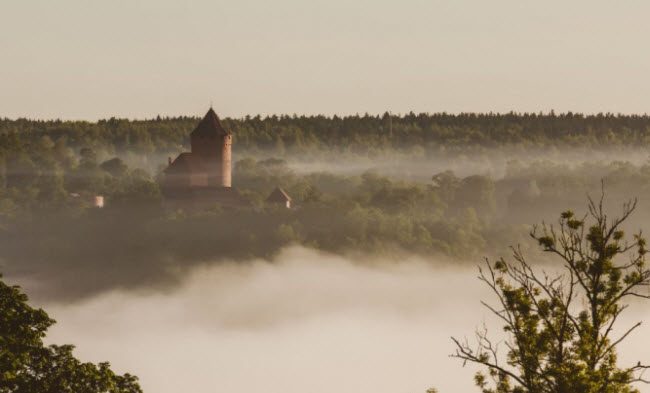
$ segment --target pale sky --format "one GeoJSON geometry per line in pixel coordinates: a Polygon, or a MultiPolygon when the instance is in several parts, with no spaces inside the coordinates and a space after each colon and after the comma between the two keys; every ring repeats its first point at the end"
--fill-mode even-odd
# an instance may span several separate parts
{"type": "Polygon", "coordinates": [[[650,105],[650,3],[646,0],[554,0],[538,1],[516,0],[311,0],[176,0],[0,0],[0,117],[56,118],[93,120],[110,117],[149,118],[158,115],[202,115],[212,102],[221,117],[251,114],[327,114],[427,112],[554,111],[646,113],[650,105]]]}

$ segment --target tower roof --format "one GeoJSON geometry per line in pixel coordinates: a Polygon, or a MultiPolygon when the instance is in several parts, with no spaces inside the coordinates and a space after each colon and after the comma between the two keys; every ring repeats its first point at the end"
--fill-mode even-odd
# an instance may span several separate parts
{"type": "Polygon", "coordinates": [[[212,138],[226,135],[230,135],[231,133],[223,128],[217,115],[211,107],[204,117],[199,123],[195,129],[190,135],[197,135],[203,137],[208,137],[212,138]]]}

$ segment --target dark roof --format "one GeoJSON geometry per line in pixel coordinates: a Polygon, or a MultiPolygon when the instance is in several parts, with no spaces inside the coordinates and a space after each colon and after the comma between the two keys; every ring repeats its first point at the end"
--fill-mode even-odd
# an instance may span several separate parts
{"type": "Polygon", "coordinates": [[[231,133],[223,128],[217,115],[211,107],[204,117],[199,123],[195,129],[190,135],[197,135],[203,137],[211,137],[211,138],[219,136],[230,135],[231,133]]]}
{"type": "Polygon", "coordinates": [[[205,169],[203,159],[198,155],[186,152],[180,154],[165,170],[166,173],[171,172],[196,173],[204,173],[205,169]]]}
{"type": "Polygon", "coordinates": [[[266,201],[269,202],[282,202],[291,201],[291,197],[283,190],[280,187],[276,187],[271,193],[267,199],[266,201]]]}

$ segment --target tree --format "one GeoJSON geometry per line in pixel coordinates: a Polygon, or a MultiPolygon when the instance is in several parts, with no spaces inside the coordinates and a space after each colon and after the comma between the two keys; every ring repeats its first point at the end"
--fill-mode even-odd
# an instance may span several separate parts
{"type": "Polygon", "coordinates": [[[114,158],[103,162],[100,166],[103,170],[109,173],[114,177],[120,178],[128,172],[128,167],[120,158],[116,157],[114,158]]]}
{"type": "Polygon", "coordinates": [[[448,203],[454,200],[455,195],[456,191],[460,184],[461,180],[450,170],[446,170],[437,174],[432,177],[433,184],[432,188],[438,192],[442,200],[448,203]]]}
{"type": "Polygon", "coordinates": [[[650,299],[639,290],[650,285],[650,271],[645,265],[646,243],[640,232],[633,237],[631,242],[626,241],[621,225],[632,213],[636,206],[636,200],[624,204],[620,218],[611,218],[604,212],[602,196],[598,204],[589,198],[588,214],[579,220],[570,210],[562,213],[558,227],[546,225],[535,227],[531,234],[545,252],[550,253],[562,263],[562,274],[537,273],[519,248],[513,248],[514,262],[506,262],[503,258],[493,263],[486,260],[486,269],[480,269],[480,280],[489,286],[498,298],[498,306],[482,303],[503,322],[508,339],[505,343],[508,349],[504,362],[495,342],[489,338],[486,329],[478,330],[476,347],[452,337],[457,349],[452,356],[487,367],[488,375],[479,372],[474,379],[484,393],[606,393],[639,392],[631,385],[635,382],[650,382],[643,378],[643,371],[650,367],[640,364],[622,368],[617,365],[616,347],[641,324],[630,327],[621,334],[614,336],[614,328],[620,315],[629,306],[624,302],[631,297],[650,299]]]}
{"type": "Polygon", "coordinates": [[[494,195],[495,188],[494,183],[490,177],[481,175],[471,175],[461,180],[454,194],[454,198],[451,206],[459,210],[469,207],[473,207],[478,210],[482,217],[489,217],[496,209],[496,201],[494,195]]]}
{"type": "Polygon", "coordinates": [[[68,174],[68,189],[77,192],[86,192],[95,194],[104,192],[104,188],[106,177],[106,173],[99,165],[97,161],[97,156],[94,150],[87,148],[83,148],[80,152],[81,159],[76,170],[68,174]]]}
{"type": "Polygon", "coordinates": [[[72,355],[73,345],[58,345],[44,346],[42,340],[46,334],[46,330],[56,322],[40,309],[35,309],[28,305],[28,297],[16,286],[8,286],[0,278],[0,393],[39,393],[62,392],[105,393],[142,393],[136,377],[129,374],[121,376],[114,374],[108,363],[93,364],[80,362],[72,355]]]}

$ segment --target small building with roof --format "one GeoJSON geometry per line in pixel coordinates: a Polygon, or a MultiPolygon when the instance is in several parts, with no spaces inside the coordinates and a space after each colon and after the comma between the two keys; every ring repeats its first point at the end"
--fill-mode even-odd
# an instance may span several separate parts
{"type": "Polygon", "coordinates": [[[279,205],[284,207],[288,209],[291,208],[291,198],[281,187],[276,187],[271,193],[266,200],[266,202],[279,205]]]}

